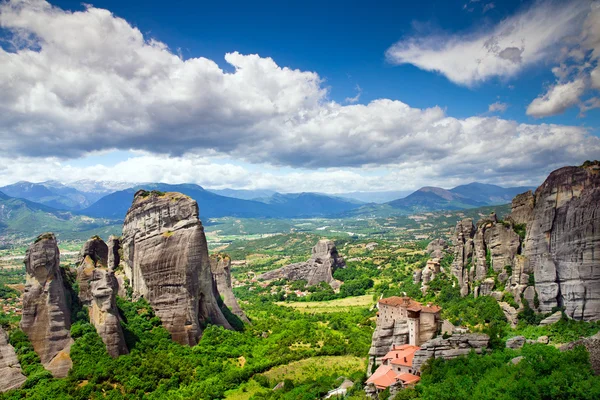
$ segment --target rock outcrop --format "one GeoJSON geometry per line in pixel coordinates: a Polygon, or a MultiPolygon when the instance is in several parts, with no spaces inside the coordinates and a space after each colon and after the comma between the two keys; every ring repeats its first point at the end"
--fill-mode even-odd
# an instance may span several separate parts
{"type": "Polygon", "coordinates": [[[202,332],[202,324],[209,322],[231,328],[220,308],[214,290],[206,239],[203,227],[198,218],[198,205],[194,200],[183,194],[171,192],[167,193],[140,190],[135,194],[133,203],[126,216],[122,236],[124,270],[132,286],[134,299],[144,297],[152,306],[164,326],[178,343],[192,345],[197,344],[202,332]]]}
{"type": "Polygon", "coordinates": [[[24,262],[26,269],[26,284],[23,299],[23,311],[20,326],[27,335],[45,368],[51,372],[55,377],[65,377],[72,366],[72,362],[69,355],[72,340],[70,336],[70,311],[67,300],[67,296],[60,264],[59,251],[55,237],[52,233],[45,233],[37,238],[34,243],[28,248],[24,262]]]}
{"type": "Polygon", "coordinates": [[[506,342],[506,348],[514,349],[518,349],[523,347],[526,342],[526,338],[523,336],[514,336],[516,337],[509,338],[506,342]]]}
{"type": "Polygon", "coordinates": [[[223,300],[226,306],[237,316],[243,321],[247,323],[250,322],[246,315],[239,305],[233,292],[230,267],[231,269],[231,259],[228,255],[220,254],[214,254],[210,256],[210,262],[212,274],[219,294],[223,296],[223,300]]]}
{"type": "Polygon", "coordinates": [[[501,302],[498,303],[508,321],[511,325],[514,329],[517,325],[518,321],[518,310],[516,309],[506,302],[499,301],[501,302]]]}
{"type": "Polygon", "coordinates": [[[564,307],[567,315],[571,318],[590,321],[600,319],[600,163],[596,161],[580,167],[566,167],[552,172],[546,180],[533,194],[533,207],[531,212],[525,212],[520,200],[512,204],[516,215],[513,219],[525,222],[527,227],[523,254],[527,258],[535,278],[535,286],[539,299],[539,312],[549,312],[555,307],[564,307]]]}
{"type": "Polygon", "coordinates": [[[109,250],[107,244],[98,236],[94,236],[86,241],[81,250],[78,256],[77,264],[81,265],[86,257],[90,257],[97,266],[102,267],[107,267],[109,250]]]}
{"type": "Polygon", "coordinates": [[[339,288],[340,283],[333,278],[333,274],[337,268],[345,268],[345,263],[342,257],[339,256],[334,242],[330,240],[321,240],[313,247],[311,258],[307,261],[288,265],[276,270],[270,271],[258,276],[258,279],[269,280],[281,279],[296,280],[306,280],[309,286],[316,285],[321,282],[325,282],[335,289],[339,288]]]}
{"type": "Polygon", "coordinates": [[[511,211],[511,217],[514,222],[518,224],[526,224],[532,219],[534,206],[535,204],[535,199],[531,190],[526,192],[518,195],[512,200],[511,211]]]}
{"type": "Polygon", "coordinates": [[[77,280],[79,284],[79,300],[88,307],[90,321],[94,326],[105,344],[109,354],[113,357],[128,353],[116,303],[116,296],[118,289],[118,284],[113,271],[107,267],[109,254],[107,246],[100,237],[93,237],[87,241],[81,252],[82,260],[77,272],[77,280]]]}
{"type": "Polygon", "coordinates": [[[489,342],[489,336],[482,334],[458,334],[445,339],[441,337],[434,338],[422,344],[420,349],[415,352],[412,365],[415,370],[419,371],[424,363],[431,358],[437,358],[452,359],[463,355],[467,355],[471,350],[481,354],[487,347],[489,342]]]}
{"type": "Polygon", "coordinates": [[[455,233],[453,237],[454,253],[454,260],[451,267],[452,274],[456,276],[459,284],[461,296],[466,296],[470,290],[470,278],[473,272],[472,261],[474,249],[473,240],[475,233],[475,229],[472,218],[467,218],[457,222],[455,229],[455,233]]]}
{"type": "Polygon", "coordinates": [[[0,392],[3,392],[21,387],[26,380],[26,378],[23,374],[14,349],[8,342],[8,337],[0,325],[0,392]]]}
{"type": "Polygon", "coordinates": [[[453,239],[455,259],[452,266],[452,273],[457,277],[462,296],[472,293],[476,295],[490,294],[492,273],[496,286],[511,293],[521,309],[526,305],[538,312],[548,312],[557,307],[562,307],[570,318],[590,321],[600,319],[600,162],[594,161],[579,167],[565,167],[551,173],[543,184],[533,193],[529,191],[514,197],[511,214],[505,221],[499,221],[495,214],[478,221],[476,229],[469,218],[457,223],[453,239]]]}
{"type": "Polygon", "coordinates": [[[561,311],[557,311],[548,317],[542,320],[539,325],[544,326],[551,325],[561,320],[562,318],[562,313],[561,311]]]}
{"type": "Polygon", "coordinates": [[[426,248],[426,252],[433,258],[443,258],[445,255],[448,248],[448,244],[446,240],[439,238],[431,241],[426,248]]]}

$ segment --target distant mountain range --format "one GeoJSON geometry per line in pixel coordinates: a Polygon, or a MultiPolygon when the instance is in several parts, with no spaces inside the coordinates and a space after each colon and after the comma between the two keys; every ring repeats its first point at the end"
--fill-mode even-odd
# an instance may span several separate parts
{"type": "Polygon", "coordinates": [[[449,190],[437,187],[424,187],[403,198],[391,201],[383,204],[367,205],[349,213],[350,215],[377,216],[384,216],[388,214],[401,214],[405,215],[440,210],[459,210],[493,205],[508,204],[517,194],[536,189],[532,187],[514,187],[504,188],[496,185],[476,183],[458,186],[449,190]]]}
{"type": "Polygon", "coordinates": [[[118,219],[123,219],[132,201],[134,193],[139,189],[180,192],[189,196],[198,201],[200,218],[215,218],[229,216],[245,218],[297,218],[333,215],[360,207],[363,203],[314,193],[286,194],[276,193],[259,201],[223,196],[207,190],[195,184],[186,184],[174,185],[159,183],[154,183],[111,193],[80,212],[88,216],[118,219]]]}
{"type": "Polygon", "coordinates": [[[402,215],[441,210],[458,210],[509,203],[515,195],[534,188],[528,187],[517,187],[505,188],[495,185],[476,183],[458,186],[449,190],[436,187],[424,187],[404,197],[378,204],[383,198],[393,192],[377,192],[370,198],[366,192],[333,196],[319,193],[302,193],[284,194],[266,190],[236,190],[232,189],[208,190],[194,184],[179,184],[149,183],[127,188],[128,183],[81,181],[68,185],[53,181],[41,183],[21,182],[0,188],[0,242],[3,236],[48,230],[71,232],[79,232],[104,226],[116,226],[125,216],[131,204],[135,192],[139,189],[182,192],[198,201],[201,219],[216,218],[230,216],[242,218],[272,218],[287,219],[294,218],[371,216],[402,215]],[[362,200],[370,200],[366,205],[362,200]]]}
{"type": "Polygon", "coordinates": [[[60,210],[67,210],[72,211],[81,210],[89,206],[97,201],[101,198],[117,190],[121,190],[131,186],[131,183],[108,182],[85,180],[81,180],[66,185],[57,181],[49,181],[38,183],[33,183],[25,181],[18,182],[7,186],[0,187],[0,192],[12,197],[25,199],[60,210]]]}
{"type": "Polygon", "coordinates": [[[448,210],[454,210],[485,206],[488,205],[496,205],[510,203],[516,195],[534,189],[533,187],[517,187],[505,188],[498,186],[489,184],[475,183],[458,186],[452,189],[448,190],[436,187],[424,187],[404,198],[386,203],[397,209],[404,209],[410,212],[419,212],[445,209],[448,210]]]}
{"type": "Polygon", "coordinates": [[[43,232],[51,231],[57,233],[60,238],[66,240],[88,236],[94,233],[107,235],[120,232],[120,225],[117,229],[112,221],[101,218],[90,218],[89,216],[77,215],[72,212],[60,210],[27,200],[12,197],[0,192],[0,248],[8,245],[19,239],[31,239],[43,232]]]}

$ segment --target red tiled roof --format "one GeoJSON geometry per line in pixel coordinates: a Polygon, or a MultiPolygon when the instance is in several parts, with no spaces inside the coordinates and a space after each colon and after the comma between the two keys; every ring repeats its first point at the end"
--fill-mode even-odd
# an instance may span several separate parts
{"type": "Polygon", "coordinates": [[[396,307],[402,307],[406,308],[410,311],[416,312],[420,311],[428,313],[436,313],[440,311],[442,307],[436,306],[425,306],[409,297],[391,296],[393,297],[386,298],[379,300],[380,304],[388,305],[396,307]]]}
{"type": "Polygon", "coordinates": [[[367,379],[366,384],[371,384],[375,385],[379,389],[385,389],[395,383],[401,380],[404,385],[416,383],[420,381],[420,377],[409,373],[403,373],[397,374],[393,370],[389,365],[380,365],[374,373],[367,379]]]}
{"type": "Polygon", "coordinates": [[[380,365],[377,369],[366,382],[368,384],[373,383],[378,389],[384,389],[395,383],[397,374],[393,370],[389,365],[380,365]]]}
{"type": "Polygon", "coordinates": [[[416,383],[420,381],[420,377],[409,373],[402,373],[400,374],[395,378],[401,381],[405,384],[411,384],[416,383]]]}
{"type": "Polygon", "coordinates": [[[414,356],[415,352],[421,348],[417,346],[405,345],[407,346],[402,349],[389,351],[384,358],[385,359],[387,358],[391,360],[391,364],[396,365],[400,365],[408,367],[412,367],[412,363],[414,356]]]}

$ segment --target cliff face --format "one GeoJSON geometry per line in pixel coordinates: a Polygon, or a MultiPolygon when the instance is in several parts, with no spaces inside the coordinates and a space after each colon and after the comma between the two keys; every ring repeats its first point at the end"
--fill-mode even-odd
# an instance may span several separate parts
{"type": "Polygon", "coordinates": [[[77,279],[79,283],[79,297],[81,302],[88,307],[90,321],[95,327],[106,346],[108,352],[113,358],[128,352],[120,322],[119,314],[116,304],[116,295],[119,288],[113,271],[107,268],[108,260],[108,246],[97,236],[87,241],[81,252],[82,261],[77,271],[77,279]],[[96,249],[103,249],[98,253],[96,249]]]}
{"type": "Polygon", "coordinates": [[[8,342],[8,337],[0,325],[0,392],[3,392],[21,387],[26,380],[26,378],[23,374],[14,349],[8,342]]]}
{"type": "Polygon", "coordinates": [[[453,240],[455,247],[455,257],[452,267],[452,273],[457,277],[461,290],[461,295],[465,296],[472,291],[479,292],[478,288],[474,287],[476,282],[482,282],[483,294],[490,294],[492,287],[485,281],[491,271],[497,274],[498,280],[503,283],[509,279],[509,274],[513,269],[516,255],[520,247],[519,235],[514,231],[510,223],[502,223],[498,221],[496,214],[491,215],[478,221],[476,229],[471,218],[465,219],[457,223],[453,240]]]}
{"type": "Polygon", "coordinates": [[[38,237],[35,242],[28,248],[24,262],[26,267],[26,284],[23,299],[23,311],[20,325],[22,330],[28,335],[34,349],[39,356],[43,365],[56,377],[65,377],[72,366],[72,362],[69,355],[72,340],[70,336],[70,311],[68,306],[65,288],[59,262],[59,251],[54,235],[49,232],[38,237]]]}
{"type": "Polygon", "coordinates": [[[370,374],[372,369],[373,364],[381,364],[381,359],[392,349],[392,345],[400,345],[409,343],[409,328],[407,320],[393,320],[388,322],[378,321],[374,332],[372,336],[372,341],[369,353],[368,375],[370,374]]]}
{"type": "Polygon", "coordinates": [[[143,297],[147,299],[174,340],[182,344],[196,345],[202,333],[201,322],[209,322],[231,328],[219,307],[214,291],[206,240],[202,224],[198,219],[198,205],[194,200],[180,193],[167,193],[138,191],[125,219],[122,239],[124,268],[132,286],[134,298],[143,297]]]}
{"type": "Polygon", "coordinates": [[[270,271],[258,276],[259,279],[270,280],[280,279],[297,280],[306,280],[309,286],[316,285],[322,282],[326,282],[335,289],[339,288],[340,283],[333,278],[334,271],[338,268],[345,268],[345,263],[342,257],[339,256],[334,242],[330,240],[321,240],[312,248],[312,256],[308,261],[299,263],[291,264],[276,270],[270,271]]]}
{"type": "Polygon", "coordinates": [[[230,269],[231,267],[231,259],[229,256],[221,254],[214,254],[210,256],[210,262],[213,278],[217,287],[218,294],[223,296],[223,300],[226,306],[229,307],[233,314],[237,315],[244,322],[249,323],[249,320],[239,305],[232,290],[231,275],[230,269]]]}
{"type": "Polygon", "coordinates": [[[469,354],[472,350],[477,353],[481,353],[487,348],[489,341],[489,337],[484,334],[462,334],[458,335],[453,335],[446,339],[439,337],[429,340],[421,345],[421,349],[416,351],[414,356],[412,365],[415,370],[419,371],[424,363],[430,358],[439,358],[450,359],[469,354]]]}
{"type": "Polygon", "coordinates": [[[543,184],[533,193],[529,191],[513,198],[511,215],[504,221],[498,221],[495,215],[481,219],[474,230],[472,220],[466,219],[457,224],[453,240],[455,259],[451,270],[458,279],[463,297],[469,293],[492,294],[493,286],[481,284],[480,288],[474,287],[476,282],[485,282],[491,271],[520,304],[523,297],[531,307],[541,312],[549,312],[555,307],[564,307],[567,315],[574,319],[587,320],[600,320],[600,163],[596,161],[580,167],[566,167],[552,172],[543,184]],[[526,233],[523,241],[516,232],[524,228],[526,233]]]}
{"type": "MultiPolygon", "coordinates": [[[[535,279],[535,285],[539,298],[539,310],[546,313],[556,306],[564,306],[566,314],[574,319],[593,320],[600,320],[600,164],[593,164],[586,167],[566,167],[552,172],[543,184],[535,191],[533,209],[521,219],[527,224],[527,229],[523,254],[527,258],[535,279]]],[[[522,208],[513,202],[514,211],[520,215],[522,208]]]]}

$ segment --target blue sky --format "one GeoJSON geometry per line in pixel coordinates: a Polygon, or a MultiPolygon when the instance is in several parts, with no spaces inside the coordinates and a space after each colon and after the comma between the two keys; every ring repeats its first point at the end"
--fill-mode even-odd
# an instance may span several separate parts
{"type": "MultiPolygon", "coordinates": [[[[328,1],[280,2],[94,1],[90,10],[77,1],[14,1],[0,10],[3,56],[7,65],[29,61],[27,51],[38,51],[40,65],[49,72],[42,78],[32,73],[23,81],[35,80],[14,99],[0,94],[0,104],[36,104],[27,109],[5,106],[5,112],[19,115],[19,123],[0,120],[0,138],[12,148],[5,156],[20,157],[19,169],[0,171],[0,181],[6,182],[27,176],[40,180],[47,178],[42,171],[28,171],[42,158],[59,169],[61,180],[74,180],[97,170],[127,181],[154,180],[173,181],[190,180],[209,186],[261,187],[287,191],[311,186],[332,172],[342,182],[323,186],[323,191],[411,189],[430,184],[447,185],[476,180],[504,184],[538,184],[553,167],[599,157],[598,127],[600,120],[594,71],[597,65],[595,2],[457,1],[401,2],[328,1]],[[489,38],[500,39],[497,53],[504,47],[521,48],[519,66],[497,64],[497,60],[484,59],[477,69],[466,52],[463,66],[460,51],[471,43],[489,43],[489,38]],[[226,78],[231,78],[241,93],[227,92],[226,98],[219,97],[220,89],[209,85],[222,78],[208,72],[204,81],[193,78],[208,71],[192,62],[201,56],[217,64],[226,78]],[[145,102],[145,89],[163,75],[167,85],[185,72],[187,81],[178,86],[179,93],[145,102]],[[182,65],[144,84],[132,69],[157,71],[157,65],[164,66],[169,54],[180,59],[182,65]],[[154,39],[169,48],[135,60],[135,67],[122,65],[130,51],[137,56],[154,39]],[[141,102],[130,112],[101,97],[117,91],[123,104],[141,102]],[[144,39],[133,48],[120,42],[138,28],[144,39]],[[40,98],[62,100],[50,110],[38,105],[40,98]],[[194,171],[159,172],[172,163],[194,171]],[[510,147],[511,142],[517,147],[512,156],[492,149],[510,147]],[[122,85],[110,88],[110,75],[116,73],[122,85]],[[102,30],[116,21],[123,25],[107,34],[102,30]],[[561,36],[551,36],[543,27],[554,25],[561,36]],[[273,114],[249,108],[262,102],[273,114]],[[255,95],[244,98],[245,83],[255,95]],[[140,97],[133,101],[122,100],[134,92],[140,97]],[[544,23],[528,28],[527,23],[541,19],[544,23]],[[569,55],[576,50],[583,54],[581,60],[569,55]],[[258,55],[261,67],[247,56],[258,55]],[[333,119],[341,113],[349,117],[343,121],[333,119]],[[226,53],[240,53],[226,62],[226,53]],[[552,69],[563,65],[563,75],[552,69]],[[394,104],[371,103],[383,99],[394,104]],[[395,43],[400,50],[392,55],[395,43]],[[416,53],[406,49],[416,45],[416,53]],[[132,90],[122,89],[131,82],[132,90]],[[442,60],[451,59],[448,68],[442,60]],[[355,133],[352,124],[361,126],[355,133]]],[[[3,75],[5,83],[16,77],[3,75]]]]}
{"type": "MultiPolygon", "coordinates": [[[[223,58],[225,53],[235,51],[245,54],[257,54],[275,59],[278,64],[302,70],[317,71],[331,89],[330,97],[339,102],[357,94],[356,84],[363,90],[359,102],[365,103],[378,98],[398,99],[412,106],[420,108],[438,106],[445,108],[449,115],[461,118],[487,113],[489,104],[499,101],[510,104],[503,116],[521,122],[536,123],[540,120],[525,114],[526,106],[555,78],[550,70],[541,65],[528,68],[513,79],[495,78],[471,88],[456,85],[440,74],[424,71],[412,65],[393,65],[385,60],[385,51],[404,36],[421,32],[470,32],[484,29],[532,5],[533,1],[463,1],[441,0],[420,2],[404,1],[380,1],[373,3],[362,1],[299,1],[293,2],[271,1],[250,2],[244,1],[215,2],[163,1],[135,1],[93,1],[94,6],[107,9],[128,21],[149,36],[157,38],[174,50],[180,49],[184,58],[203,56],[212,59],[223,68],[232,70],[223,58]],[[494,4],[494,8],[483,13],[486,4],[494,4]]],[[[546,118],[543,122],[596,127],[600,123],[600,111],[596,109],[588,112],[585,118],[578,117],[579,110],[572,108],[562,114],[546,118]]],[[[80,1],[53,1],[62,8],[76,10],[83,9],[80,1]]]]}

